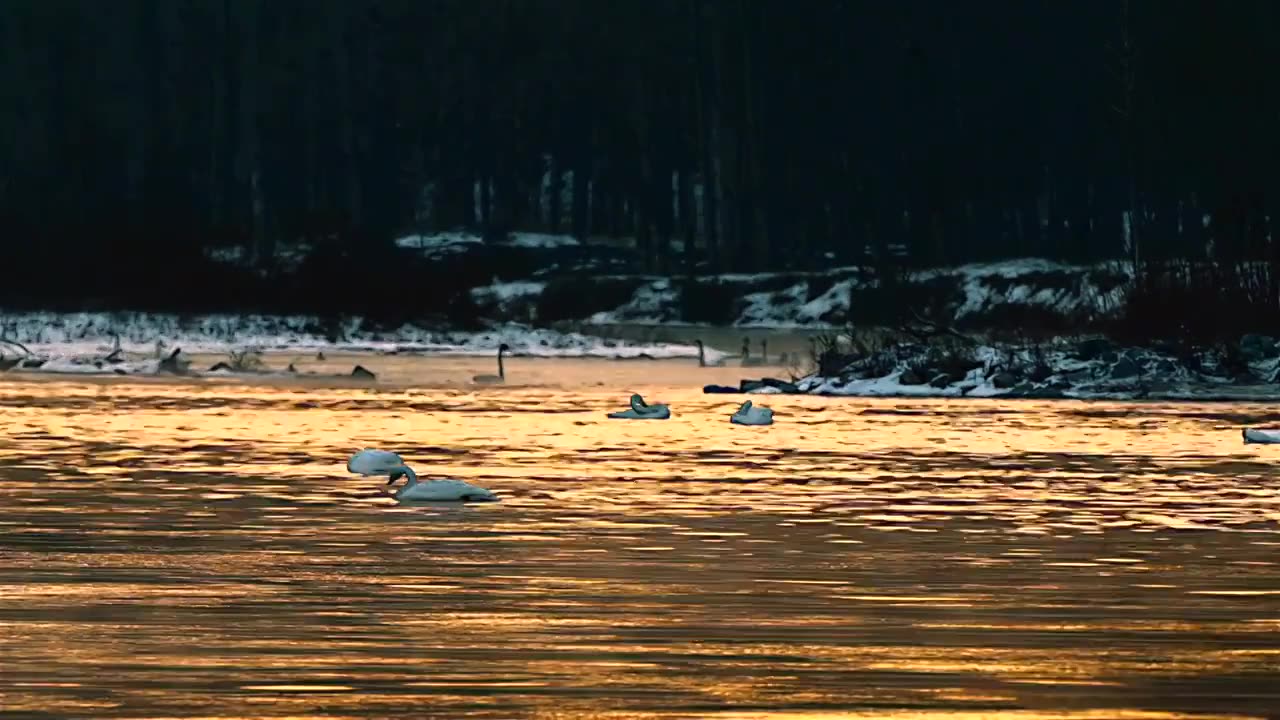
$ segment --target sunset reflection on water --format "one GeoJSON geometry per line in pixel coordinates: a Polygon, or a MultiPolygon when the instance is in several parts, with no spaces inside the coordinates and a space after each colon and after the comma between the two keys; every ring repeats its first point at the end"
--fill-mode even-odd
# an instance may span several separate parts
{"type": "MultiPolygon", "coordinates": [[[[1262,717],[1280,706],[1280,574],[1280,501],[1270,449],[1240,444],[1240,424],[1280,419],[1263,407],[1239,405],[759,398],[777,412],[773,428],[734,428],[726,420],[742,398],[702,394],[693,384],[724,382],[669,363],[526,363],[524,386],[478,389],[444,381],[432,387],[327,388],[304,384],[169,383],[84,380],[0,383],[0,717],[262,717],[813,718],[1171,718],[1193,713],[1262,717]],[[468,506],[399,506],[379,493],[380,480],[347,475],[346,456],[363,446],[396,449],[419,471],[459,477],[497,491],[503,502],[468,506]],[[633,390],[674,409],[666,422],[607,421],[633,390]]],[[[463,378],[483,361],[449,360],[447,371],[463,378]]],[[[389,373],[410,382],[408,360],[389,373]]]]}

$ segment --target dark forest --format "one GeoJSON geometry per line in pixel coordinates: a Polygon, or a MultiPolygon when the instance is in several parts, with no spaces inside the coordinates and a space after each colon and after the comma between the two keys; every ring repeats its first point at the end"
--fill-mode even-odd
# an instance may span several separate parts
{"type": "Polygon", "coordinates": [[[391,240],[403,234],[464,228],[493,238],[515,230],[633,239],[640,270],[673,274],[815,269],[836,263],[900,262],[923,266],[1024,256],[1087,262],[1110,258],[1215,260],[1272,259],[1272,222],[1279,218],[1280,4],[1265,0],[943,1],[562,0],[5,0],[0,6],[0,255],[7,270],[0,300],[9,303],[144,303],[199,294],[208,307],[284,307],[294,298],[404,295],[431,270],[396,263],[391,240]],[[275,265],[278,247],[300,243],[316,249],[298,276],[284,283],[275,265]],[[207,261],[208,248],[242,246],[250,268],[227,269],[207,261]]]}

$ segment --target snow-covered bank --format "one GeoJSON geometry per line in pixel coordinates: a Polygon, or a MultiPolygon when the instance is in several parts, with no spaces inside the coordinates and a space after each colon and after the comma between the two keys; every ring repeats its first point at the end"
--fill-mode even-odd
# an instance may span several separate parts
{"type": "Polygon", "coordinates": [[[1249,335],[1232,347],[1192,350],[1174,347],[1123,347],[1101,338],[1078,341],[1060,341],[1046,345],[1000,346],[968,344],[956,340],[930,346],[902,343],[857,356],[829,356],[827,374],[814,374],[794,382],[795,392],[837,396],[986,397],[1107,399],[1228,400],[1280,399],[1280,343],[1269,337],[1249,335]],[[833,361],[841,368],[831,372],[833,361]]]}
{"type": "MultiPolygon", "coordinates": [[[[236,349],[371,352],[424,352],[465,355],[487,355],[495,353],[501,344],[508,345],[512,355],[539,357],[664,358],[698,357],[697,346],[671,343],[635,343],[511,324],[477,332],[427,330],[413,325],[382,329],[355,317],[336,325],[312,316],[221,315],[184,316],[148,313],[69,313],[0,311],[0,338],[20,343],[35,353],[51,357],[93,356],[111,352],[118,336],[120,349],[129,354],[155,355],[157,347],[182,349],[184,353],[226,353],[236,349]]],[[[707,348],[707,361],[718,361],[726,354],[707,348]]],[[[12,356],[17,349],[0,346],[0,352],[12,356]]]]}
{"type": "Polygon", "coordinates": [[[1039,320],[1050,316],[1066,324],[1086,323],[1112,316],[1123,307],[1130,275],[1126,267],[1117,263],[1079,267],[1036,258],[906,272],[894,279],[892,289],[874,272],[865,268],[838,268],[816,273],[731,274],[690,279],[638,276],[579,276],[543,281],[508,281],[474,289],[471,296],[486,317],[505,319],[536,318],[542,322],[572,320],[595,324],[656,324],[677,322],[744,327],[800,328],[831,328],[853,323],[874,325],[892,321],[890,310],[898,305],[929,309],[933,316],[966,328],[998,325],[1032,314],[1039,320]]]}

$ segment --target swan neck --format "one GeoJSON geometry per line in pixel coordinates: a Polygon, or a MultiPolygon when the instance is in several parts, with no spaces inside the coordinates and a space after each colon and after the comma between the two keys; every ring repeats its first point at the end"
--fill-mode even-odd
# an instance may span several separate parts
{"type": "Polygon", "coordinates": [[[503,358],[504,350],[500,348],[498,355],[498,374],[500,378],[505,379],[505,375],[503,358]]]}

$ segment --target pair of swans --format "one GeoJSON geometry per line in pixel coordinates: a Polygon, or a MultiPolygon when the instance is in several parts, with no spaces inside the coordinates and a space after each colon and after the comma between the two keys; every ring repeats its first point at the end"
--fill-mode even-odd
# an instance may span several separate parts
{"type": "MultiPolygon", "coordinates": [[[[608,417],[612,419],[668,419],[671,415],[669,406],[662,404],[648,405],[640,394],[633,394],[630,399],[630,409],[609,413],[608,417]]],[[[741,425],[764,426],[773,424],[773,412],[770,408],[753,405],[752,401],[746,400],[730,418],[731,423],[741,425]]]]}
{"type": "Polygon", "coordinates": [[[349,472],[365,476],[388,476],[387,485],[392,485],[402,477],[408,478],[405,485],[393,491],[392,496],[399,501],[453,501],[494,501],[498,499],[491,491],[460,480],[450,479],[439,479],[419,480],[418,476],[397,453],[382,450],[366,449],[355,453],[348,461],[347,468],[349,472]]]}

